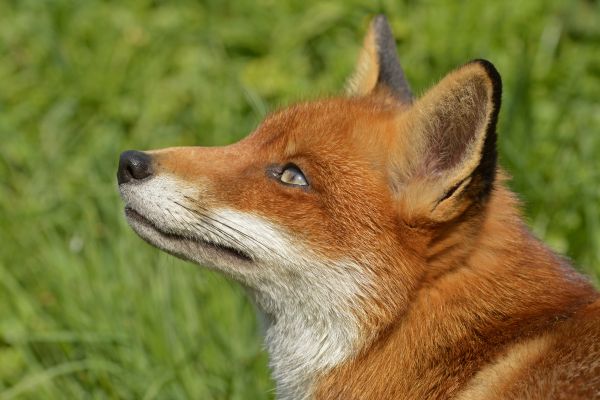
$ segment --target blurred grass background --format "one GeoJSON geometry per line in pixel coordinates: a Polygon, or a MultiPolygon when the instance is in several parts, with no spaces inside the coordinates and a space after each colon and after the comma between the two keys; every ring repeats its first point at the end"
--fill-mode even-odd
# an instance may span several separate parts
{"type": "Polygon", "coordinates": [[[493,61],[505,79],[504,102],[499,126],[502,163],[514,177],[511,184],[524,201],[527,218],[534,231],[557,250],[573,258],[581,270],[597,278],[600,273],[600,4],[596,1],[525,0],[520,2],[458,1],[323,1],[121,0],[1,0],[0,5],[0,399],[122,398],[127,399],[265,399],[274,397],[253,309],[239,287],[212,273],[174,259],[143,243],[126,225],[116,188],[115,173],[119,151],[179,145],[213,145],[229,143],[247,135],[268,111],[294,101],[338,92],[352,69],[370,16],[385,11],[393,25],[405,71],[418,94],[449,70],[475,57],[493,61]]]}

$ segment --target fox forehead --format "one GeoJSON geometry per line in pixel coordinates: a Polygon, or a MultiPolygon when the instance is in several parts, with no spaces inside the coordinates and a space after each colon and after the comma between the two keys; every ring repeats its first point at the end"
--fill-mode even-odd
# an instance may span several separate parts
{"type": "Polygon", "coordinates": [[[269,150],[278,150],[282,157],[291,157],[306,153],[316,153],[322,147],[328,150],[325,157],[334,156],[339,152],[355,150],[357,157],[373,155],[377,159],[381,159],[396,135],[396,123],[404,106],[396,102],[387,102],[384,96],[373,97],[335,98],[299,104],[277,112],[269,116],[248,139],[267,147],[275,144],[279,146],[269,150]]]}

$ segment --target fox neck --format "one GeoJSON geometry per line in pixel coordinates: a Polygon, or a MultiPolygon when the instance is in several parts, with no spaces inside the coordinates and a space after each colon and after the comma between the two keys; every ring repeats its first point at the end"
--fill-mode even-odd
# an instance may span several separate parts
{"type": "Polygon", "coordinates": [[[269,355],[273,378],[276,384],[278,399],[310,399],[317,377],[345,361],[355,353],[363,340],[356,311],[352,305],[356,305],[359,294],[364,291],[368,283],[357,265],[351,262],[308,267],[320,273],[314,275],[314,280],[293,276],[285,282],[275,281],[262,285],[260,289],[246,288],[263,315],[266,323],[265,344],[269,355]]]}
{"type": "MultiPolygon", "coordinates": [[[[484,218],[469,241],[468,236],[462,235],[464,243],[454,251],[436,252],[440,256],[432,259],[418,289],[414,293],[407,309],[399,312],[378,329],[378,337],[360,350],[359,355],[335,369],[318,383],[316,398],[378,398],[385,392],[399,394],[397,398],[450,398],[483,366],[519,340],[536,337],[548,331],[558,321],[568,318],[579,309],[596,299],[598,295],[590,284],[569,266],[530,234],[519,217],[512,194],[500,187],[490,199],[484,218]]],[[[444,240],[451,240],[451,235],[447,235],[444,240]]]]}

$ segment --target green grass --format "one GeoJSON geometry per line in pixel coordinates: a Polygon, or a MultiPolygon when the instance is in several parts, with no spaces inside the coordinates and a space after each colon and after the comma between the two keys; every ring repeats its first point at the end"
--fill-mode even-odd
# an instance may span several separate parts
{"type": "Polygon", "coordinates": [[[524,201],[527,218],[534,231],[559,251],[567,254],[589,275],[600,277],[600,7],[598,1],[442,2],[382,1],[375,7],[368,1],[264,0],[251,1],[133,0],[125,1],[3,0],[0,4],[0,399],[122,398],[127,399],[264,399],[274,397],[254,311],[239,287],[210,272],[176,260],[145,244],[125,225],[114,176],[119,152],[129,148],[143,149],[177,145],[213,145],[233,142],[250,132],[267,111],[296,100],[338,92],[352,69],[369,16],[384,10],[390,18],[407,75],[419,93],[452,68],[476,57],[493,60],[505,79],[504,103],[499,127],[501,162],[514,177],[511,184],[524,201]]]}

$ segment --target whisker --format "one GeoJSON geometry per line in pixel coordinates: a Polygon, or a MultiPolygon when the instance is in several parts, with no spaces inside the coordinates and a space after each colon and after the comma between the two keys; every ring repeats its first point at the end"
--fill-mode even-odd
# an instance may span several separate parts
{"type": "MultiPolygon", "coordinates": [[[[232,235],[218,228],[208,224],[203,224],[202,221],[190,222],[183,220],[175,215],[173,213],[171,210],[167,210],[172,217],[172,220],[184,230],[191,226],[208,232],[221,240],[222,244],[235,243],[237,248],[245,253],[249,258],[254,259],[252,249],[251,249],[232,235]]],[[[190,211],[186,209],[186,212],[190,213],[190,211]]]]}
{"type": "MultiPolygon", "coordinates": [[[[213,229],[219,229],[222,233],[227,233],[213,224],[213,222],[240,235],[247,239],[261,248],[266,252],[272,255],[276,255],[283,260],[291,262],[287,257],[266,245],[255,237],[248,234],[233,226],[234,222],[224,217],[219,217],[222,219],[230,223],[229,224],[208,215],[208,210],[200,205],[193,199],[185,195],[185,199],[193,203],[198,209],[189,207],[175,200],[171,199],[170,200],[189,212],[194,214],[203,219],[212,222],[210,225],[213,229]]],[[[235,242],[242,245],[237,238],[233,237],[232,238],[235,242]]]]}
{"type": "MultiPolygon", "coordinates": [[[[186,225],[191,225],[195,227],[199,227],[218,237],[225,242],[232,242],[236,244],[240,249],[252,254],[252,249],[242,242],[237,238],[230,233],[225,231],[218,227],[211,224],[203,223],[201,219],[192,223],[185,221],[186,225]]],[[[187,207],[175,201],[171,200],[176,204],[183,208],[186,212],[191,213],[198,215],[194,210],[187,207]]]]}
{"type": "MultiPolygon", "coordinates": [[[[196,209],[190,208],[185,205],[175,201],[175,203],[190,212],[194,213],[202,218],[207,219],[212,222],[214,222],[250,240],[254,243],[260,246],[263,250],[271,252],[273,250],[266,246],[262,242],[258,241],[255,237],[251,236],[244,232],[231,225],[227,224],[220,220],[212,217],[211,216],[196,209]]],[[[232,220],[228,222],[233,223],[232,220]]]]}

